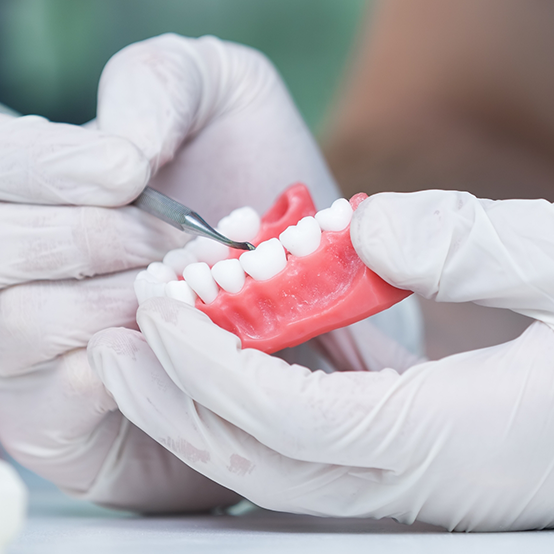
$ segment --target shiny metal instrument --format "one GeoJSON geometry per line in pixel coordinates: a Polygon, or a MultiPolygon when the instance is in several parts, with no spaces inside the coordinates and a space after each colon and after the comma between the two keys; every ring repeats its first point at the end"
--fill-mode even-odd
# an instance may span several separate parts
{"type": "Polygon", "coordinates": [[[159,192],[147,186],[144,190],[135,200],[132,204],[144,211],[187,233],[205,237],[215,240],[232,248],[243,250],[255,250],[254,246],[247,242],[238,242],[230,240],[214,229],[198,214],[187,207],[159,192]]]}

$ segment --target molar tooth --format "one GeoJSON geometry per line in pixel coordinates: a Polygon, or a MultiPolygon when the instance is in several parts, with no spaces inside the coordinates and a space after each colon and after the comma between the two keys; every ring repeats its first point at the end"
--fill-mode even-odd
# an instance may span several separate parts
{"type": "Polygon", "coordinates": [[[307,256],[317,250],[321,241],[321,230],[319,225],[314,217],[309,216],[302,219],[295,225],[290,226],[280,234],[279,239],[285,248],[293,255],[299,257],[307,256]]]}
{"type": "Polygon", "coordinates": [[[228,259],[217,262],[211,269],[212,275],[221,288],[230,293],[239,293],[243,288],[245,281],[245,273],[238,259],[228,259]]]}
{"type": "Polygon", "coordinates": [[[241,255],[239,259],[242,266],[246,273],[256,280],[261,281],[268,280],[283,270],[286,266],[286,256],[284,248],[277,238],[273,238],[263,242],[253,251],[246,252],[241,255]]]}
{"type": "Polygon", "coordinates": [[[153,275],[147,271],[142,271],[136,275],[134,283],[134,289],[139,305],[140,305],[151,297],[161,297],[165,296],[165,284],[161,282],[153,275]]]}
{"type": "Polygon", "coordinates": [[[180,248],[168,251],[163,259],[163,263],[171,268],[177,275],[181,275],[185,267],[191,263],[197,262],[198,260],[194,254],[190,251],[185,248],[180,248]]]}
{"type": "Polygon", "coordinates": [[[165,295],[169,298],[175,299],[186,303],[194,307],[197,295],[187,283],[186,281],[172,281],[165,284],[165,295]]]}
{"type": "Polygon", "coordinates": [[[315,218],[323,231],[342,231],[348,226],[351,220],[353,211],[351,206],[347,199],[342,198],[335,201],[330,208],[323,209],[315,214],[315,218]]]}
{"type": "Polygon", "coordinates": [[[209,304],[215,300],[219,291],[218,287],[211,273],[211,271],[207,263],[203,262],[189,264],[184,270],[183,273],[185,280],[190,287],[202,300],[205,304],[209,304]]]}
{"type": "Polygon", "coordinates": [[[246,206],[233,211],[227,216],[221,219],[217,226],[217,230],[225,236],[235,241],[250,241],[255,238],[259,231],[261,223],[261,218],[253,208],[246,206]]]}
{"type": "Polygon", "coordinates": [[[177,279],[177,276],[173,269],[161,262],[152,262],[148,267],[146,271],[155,278],[158,282],[165,283],[177,279]]]}
{"type": "Polygon", "coordinates": [[[198,237],[188,243],[185,247],[187,251],[197,258],[198,261],[206,263],[211,266],[221,260],[226,259],[229,255],[229,248],[223,244],[211,239],[204,237],[198,237]]]}

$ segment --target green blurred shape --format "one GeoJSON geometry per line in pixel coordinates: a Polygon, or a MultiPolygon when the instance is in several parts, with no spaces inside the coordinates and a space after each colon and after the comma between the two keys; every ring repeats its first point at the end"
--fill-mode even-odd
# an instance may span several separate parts
{"type": "Polygon", "coordinates": [[[81,123],[94,117],[97,83],[102,69],[111,55],[130,43],[169,31],[189,36],[211,34],[258,48],[272,59],[287,83],[303,115],[312,129],[317,127],[331,99],[350,49],[366,0],[0,0],[0,101],[23,113],[37,113],[54,120],[81,123]]]}

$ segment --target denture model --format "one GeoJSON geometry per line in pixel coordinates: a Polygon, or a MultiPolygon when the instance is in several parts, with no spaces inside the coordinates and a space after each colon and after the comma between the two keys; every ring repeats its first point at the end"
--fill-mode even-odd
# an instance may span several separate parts
{"type": "Polygon", "coordinates": [[[257,248],[248,253],[231,249],[209,239],[195,238],[183,248],[168,252],[162,262],[154,262],[136,277],[135,292],[140,303],[153,296],[165,296],[188,303],[207,314],[214,323],[238,336],[244,348],[254,348],[270,353],[299,344],[318,335],[356,322],[388,308],[408,296],[411,292],[394,288],[366,267],[354,250],[350,238],[350,222],[353,212],[368,195],[356,194],[350,201],[339,199],[332,206],[317,213],[307,187],[298,183],[287,189],[261,219],[253,209],[248,207],[237,209],[219,222],[217,229],[232,240],[252,242],[257,248]]]}

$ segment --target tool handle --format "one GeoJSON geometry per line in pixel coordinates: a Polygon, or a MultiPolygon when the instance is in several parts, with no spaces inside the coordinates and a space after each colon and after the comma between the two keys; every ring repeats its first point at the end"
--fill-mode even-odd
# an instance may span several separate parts
{"type": "Polygon", "coordinates": [[[246,242],[237,242],[229,239],[210,226],[201,216],[187,207],[159,192],[147,186],[139,196],[133,203],[137,207],[164,221],[180,230],[188,233],[213,239],[232,248],[244,250],[253,250],[254,246],[246,242]]]}
{"type": "Polygon", "coordinates": [[[187,217],[193,211],[165,195],[147,186],[146,186],[142,193],[136,198],[133,204],[137,207],[177,228],[182,231],[187,217]]]}

